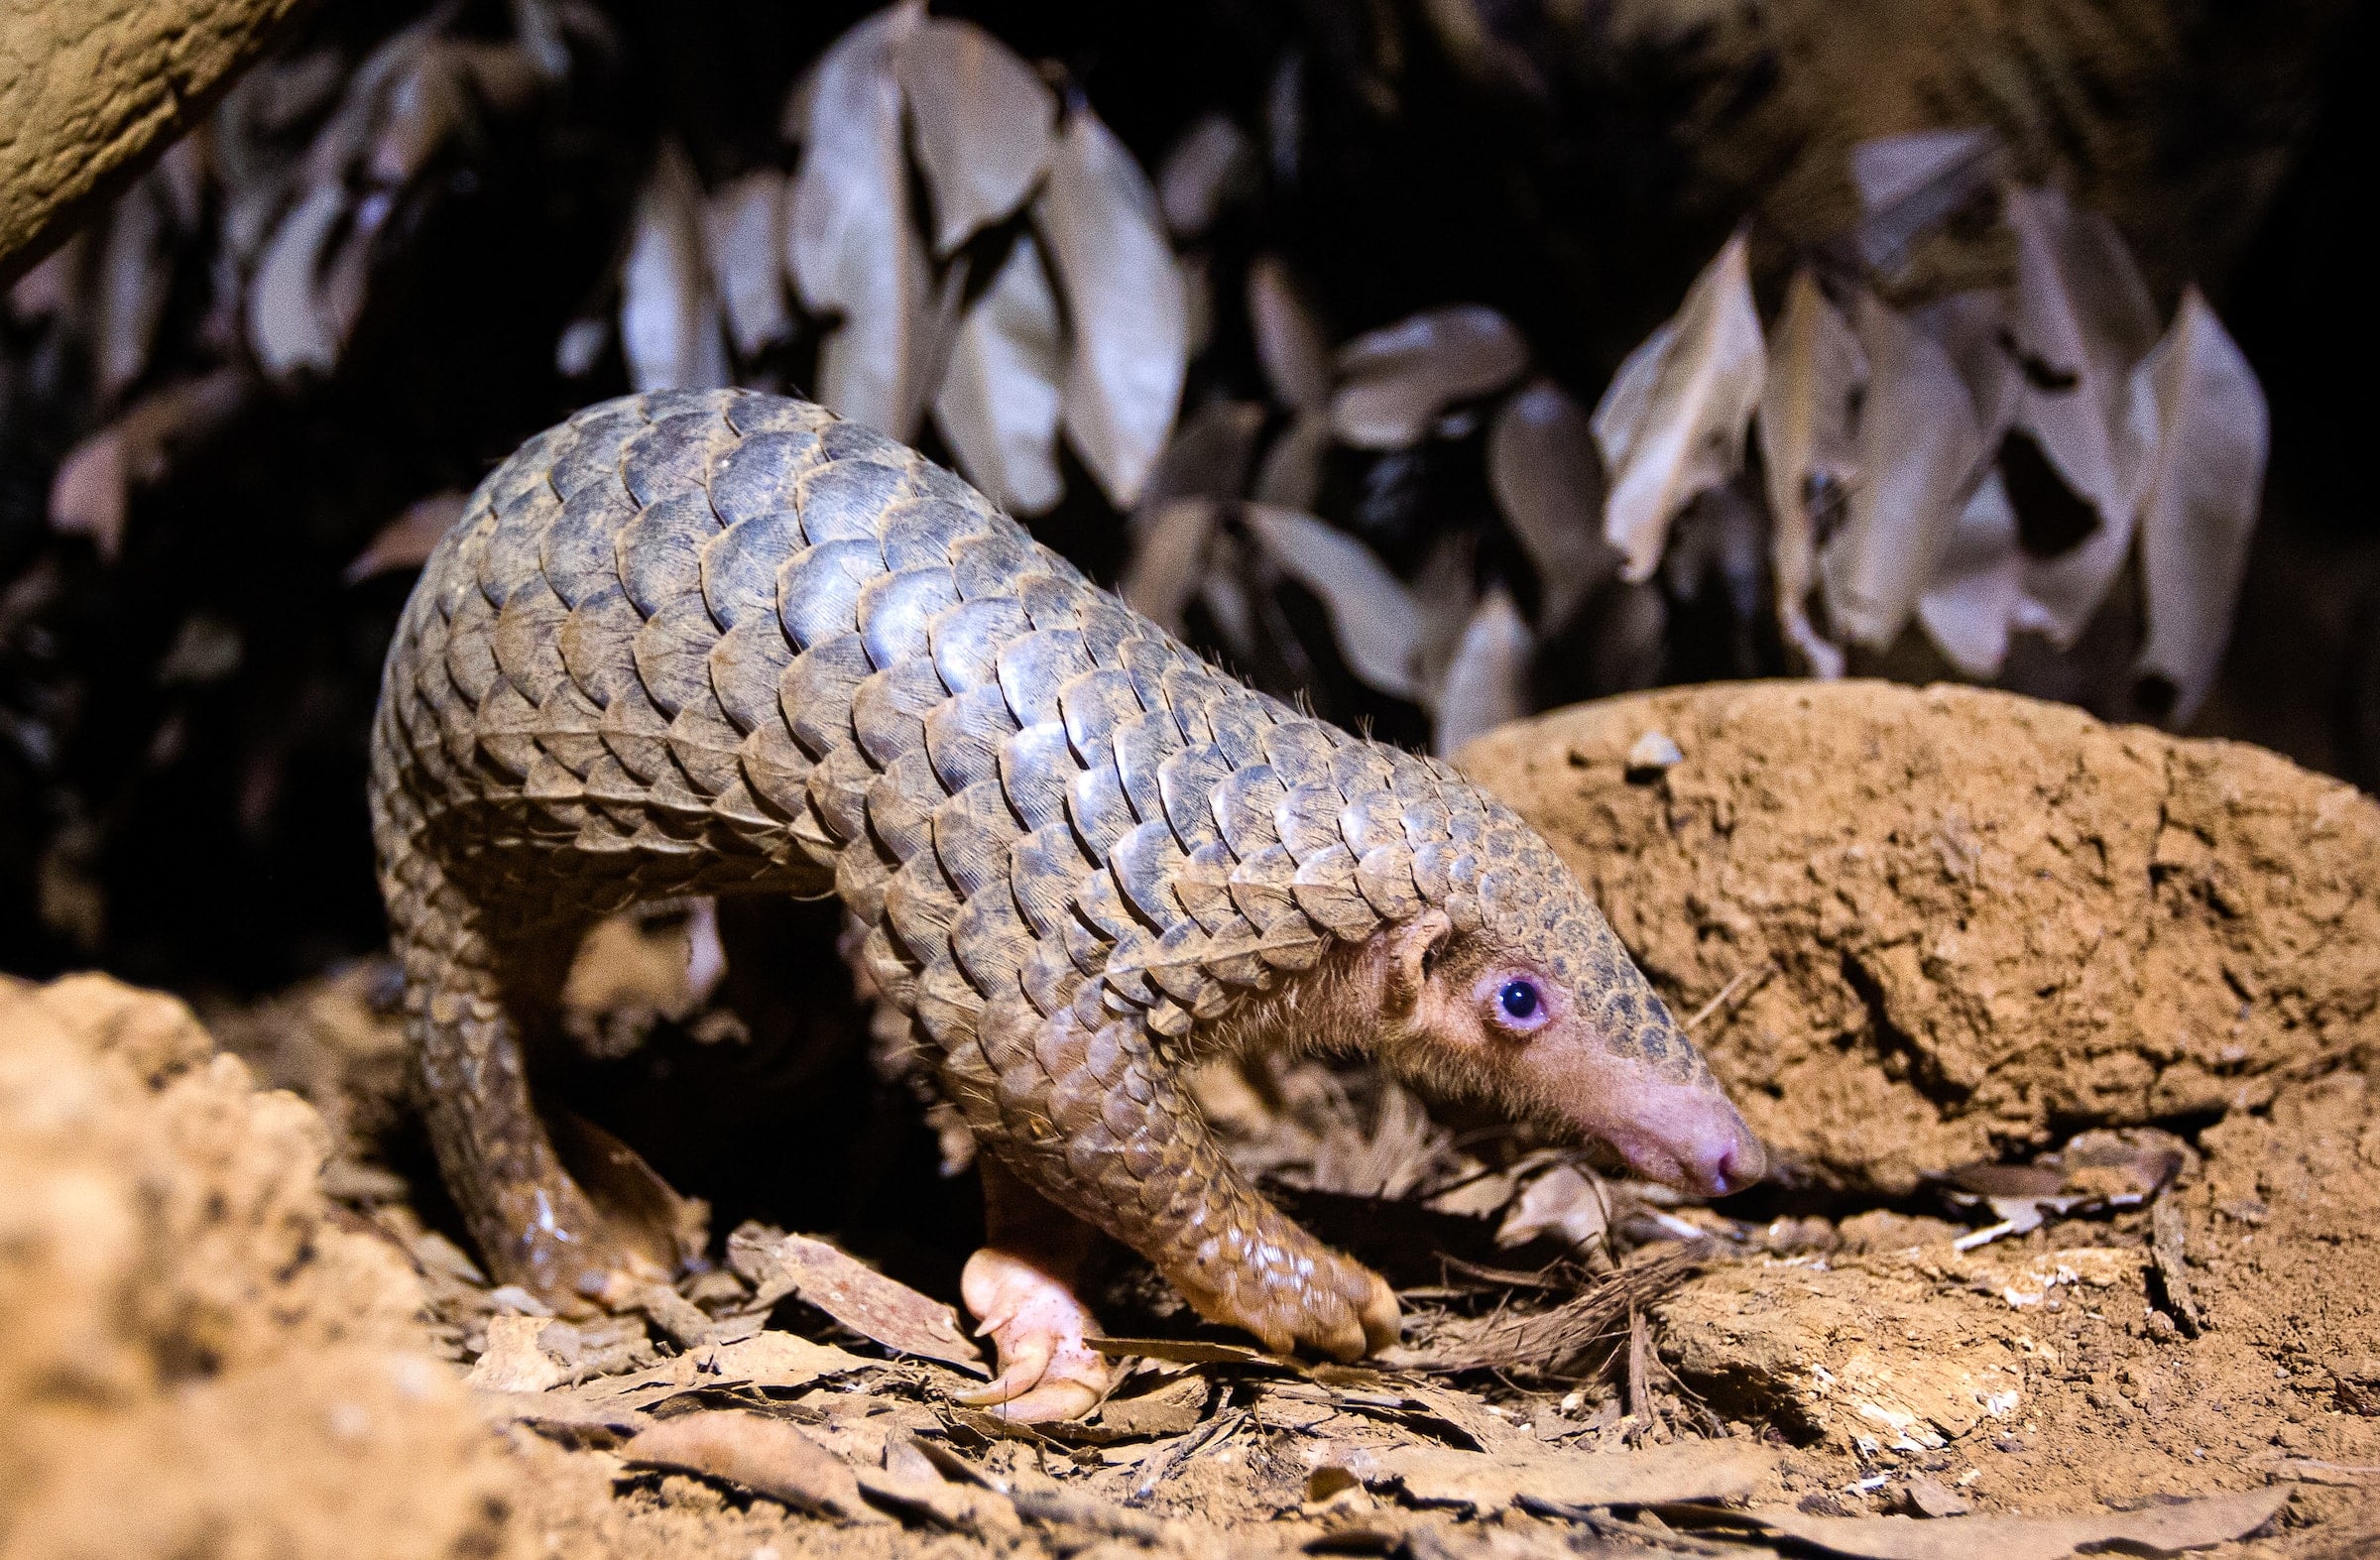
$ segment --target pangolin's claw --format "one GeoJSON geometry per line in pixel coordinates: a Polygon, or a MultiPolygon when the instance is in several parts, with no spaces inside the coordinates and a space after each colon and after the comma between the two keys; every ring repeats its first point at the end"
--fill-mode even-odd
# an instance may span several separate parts
{"type": "Polygon", "coordinates": [[[988,1319],[978,1332],[993,1337],[1002,1369],[998,1377],[986,1385],[956,1395],[960,1401],[1020,1423],[1080,1418],[1104,1399],[1110,1381],[1106,1362],[1084,1342],[1095,1326],[1092,1315],[1064,1281],[1015,1254],[987,1246],[972,1256],[962,1275],[962,1293],[971,1312],[988,1319]]]}

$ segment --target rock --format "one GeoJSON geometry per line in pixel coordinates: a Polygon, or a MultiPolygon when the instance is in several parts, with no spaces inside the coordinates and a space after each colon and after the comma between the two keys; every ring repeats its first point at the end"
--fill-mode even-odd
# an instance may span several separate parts
{"type": "Polygon", "coordinates": [[[2124,1126],[2265,1103],[2280,1079],[2371,1060],[2380,1044],[2380,804],[2255,748],[2103,725],[2075,709],[1967,687],[1796,682],[1720,684],[1604,701],[1498,729],[1466,748],[1459,763],[1547,833],[1681,1015],[1726,994],[1696,1034],[1790,1175],[1840,1186],[1906,1194],[1928,1171],[2044,1148],[2081,1125],[2124,1126]],[[1651,729],[1670,735],[1683,757],[1648,780],[1631,751],[1651,729]]]}
{"type": "Polygon", "coordinates": [[[338,1223],[318,1184],[328,1134],[313,1110],[290,1094],[257,1091],[243,1062],[219,1053],[181,1003],[92,975],[40,986],[0,976],[0,1526],[12,1555],[260,1554],[428,1557],[499,1552],[508,1484],[502,1451],[480,1422],[456,1372],[429,1352],[419,1282],[392,1244],[338,1223]]]}
{"type": "Polygon", "coordinates": [[[219,94],[286,22],[306,8],[306,0],[28,0],[0,13],[0,288],[12,280],[80,212],[104,199],[207,112],[219,94]]]}

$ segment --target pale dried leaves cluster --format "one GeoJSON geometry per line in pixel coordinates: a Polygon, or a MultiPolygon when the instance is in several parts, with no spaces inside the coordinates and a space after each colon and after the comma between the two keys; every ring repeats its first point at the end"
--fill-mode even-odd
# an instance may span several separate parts
{"type": "MultiPolygon", "coordinates": [[[[1139,493],[1172,425],[1188,360],[1188,309],[1154,188],[1133,159],[1087,104],[1064,105],[1038,72],[983,29],[905,0],[859,23],[831,46],[789,96],[781,128],[801,154],[792,176],[763,167],[706,192],[681,151],[665,144],[642,195],[622,281],[618,323],[632,381],[640,389],[724,385],[806,326],[821,331],[813,395],[831,410],[907,441],[929,414],[968,478],[1017,515],[1039,515],[1062,498],[1061,434],[1110,500],[1128,507],[1139,493]],[[909,199],[911,169],[923,184],[931,232],[921,230],[909,199]]],[[[584,338],[564,337],[565,369],[592,357],[584,338]]]]}
{"type": "Polygon", "coordinates": [[[1764,339],[1739,233],[1698,278],[1681,310],[1628,358],[1594,417],[1612,479],[1605,530],[1639,579],[1655,569],[1672,523],[1700,497],[1750,484],[1744,455],[1756,427],[1779,624],[1815,673],[1841,674],[1845,645],[1888,648],[1913,621],[1960,672],[1986,679],[1999,673],[2017,629],[2071,649],[2137,554],[2148,629],[2135,671],[2170,687],[2173,718],[2186,719],[2205,693],[2224,646],[2259,499],[2269,435],[2264,396],[2244,357],[2195,288],[2162,333],[2127,247],[2103,215],[2074,208],[2057,188],[2008,186],[1999,197],[2017,260],[2011,284],[1896,308],[1880,295],[1891,260],[1990,178],[1989,143],[1977,133],[1937,132],[1863,146],[1854,160],[1868,213],[1847,246],[1859,263],[1800,268],[1764,339]],[[2091,518],[2082,537],[2054,548],[2026,546],[2000,466],[2010,439],[2027,439],[2091,518]]]}

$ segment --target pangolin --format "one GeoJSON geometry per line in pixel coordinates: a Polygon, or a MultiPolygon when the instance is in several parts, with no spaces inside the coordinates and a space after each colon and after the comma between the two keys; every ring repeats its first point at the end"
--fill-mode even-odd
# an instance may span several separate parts
{"type": "Polygon", "coordinates": [[[1286,1219],[1224,1158],[1179,1078],[1188,1061],[1260,1038],[1376,1054],[1394,1070],[1469,1087],[1610,1143],[1641,1172],[1714,1194],[1759,1177],[1764,1152],[1574,877],[1532,829],[1442,762],[1356,738],[1235,680],[1084,577],[960,479],[902,445],[801,401],[739,391],[686,391],[611,400],[534,437],[486,478],[426,562],[389,651],[372,742],[371,817],[421,1095],[443,1174],[493,1271],[555,1297],[602,1297],[652,1277],[654,1259],[607,1225],[563,1168],[531,1101],[524,1038],[547,1020],[574,941],[594,917],[663,896],[835,894],[863,934],[854,957],[985,1152],[989,1237],[962,1284],[1003,1359],[984,1399],[1041,1418],[1085,1409],[1103,1384],[1071,1269],[1094,1227],[1143,1255],[1202,1313],[1284,1349],[1354,1358],[1395,1340],[1399,1307],[1382,1279],[1286,1219]]]}

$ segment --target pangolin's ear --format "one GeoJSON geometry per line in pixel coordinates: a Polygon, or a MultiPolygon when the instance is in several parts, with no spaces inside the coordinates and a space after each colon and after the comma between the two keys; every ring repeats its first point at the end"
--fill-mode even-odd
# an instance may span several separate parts
{"type": "Polygon", "coordinates": [[[1410,1012],[1419,1000],[1434,966],[1452,936],[1452,923],[1443,911],[1431,906],[1409,920],[1389,928],[1391,1004],[1400,1012],[1410,1012]]]}

